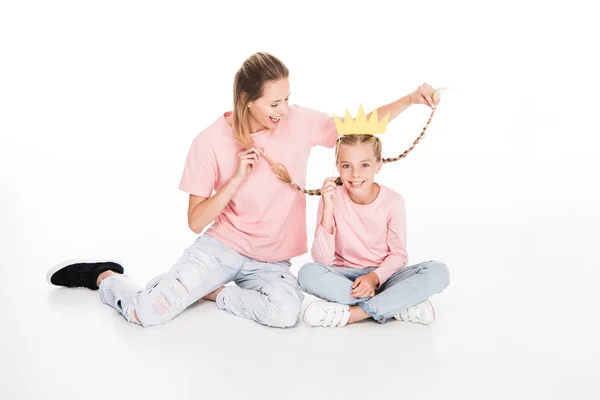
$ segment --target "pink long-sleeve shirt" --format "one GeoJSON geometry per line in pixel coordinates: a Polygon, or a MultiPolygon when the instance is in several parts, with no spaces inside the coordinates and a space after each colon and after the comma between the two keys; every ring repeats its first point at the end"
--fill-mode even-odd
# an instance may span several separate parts
{"type": "Polygon", "coordinates": [[[328,233],[321,224],[323,209],[323,202],[319,201],[316,230],[311,252],[314,261],[321,264],[334,266],[359,268],[376,267],[375,272],[378,276],[381,286],[393,274],[406,266],[408,262],[408,255],[406,249],[406,218],[404,198],[400,194],[380,184],[380,191],[376,199],[368,205],[355,204],[350,198],[345,186],[337,186],[334,200],[333,233],[328,233]]]}

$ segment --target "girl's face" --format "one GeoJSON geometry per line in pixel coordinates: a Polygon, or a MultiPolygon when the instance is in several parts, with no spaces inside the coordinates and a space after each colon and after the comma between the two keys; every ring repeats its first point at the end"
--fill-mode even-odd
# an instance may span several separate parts
{"type": "Polygon", "coordinates": [[[264,129],[271,130],[275,129],[288,112],[288,101],[290,93],[290,88],[289,81],[287,78],[274,81],[265,82],[263,86],[263,96],[249,103],[250,119],[250,126],[253,131],[264,129]]]}
{"type": "Polygon", "coordinates": [[[363,143],[352,146],[341,144],[338,151],[338,161],[337,166],[343,183],[350,193],[360,196],[370,194],[372,189],[375,175],[381,168],[382,161],[377,162],[374,154],[373,145],[363,143]]]}

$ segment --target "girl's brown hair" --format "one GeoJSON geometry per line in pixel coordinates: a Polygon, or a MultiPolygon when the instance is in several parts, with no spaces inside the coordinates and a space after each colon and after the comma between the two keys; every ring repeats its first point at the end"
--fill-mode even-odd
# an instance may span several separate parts
{"type": "MultiPolygon", "coordinates": [[[[382,158],[382,144],[378,137],[369,134],[349,135],[340,136],[336,144],[336,164],[338,151],[340,144],[345,144],[351,146],[363,143],[368,143],[373,145],[375,157],[377,161],[381,160],[385,163],[394,162],[399,160],[407,156],[423,138],[435,112],[435,109],[433,109],[428,120],[421,133],[413,143],[411,147],[398,156],[391,158],[382,158]]],[[[274,162],[270,157],[263,153],[265,157],[270,164],[275,174],[284,182],[292,186],[303,193],[310,195],[321,195],[320,189],[312,190],[303,188],[293,182],[289,173],[283,164],[274,162]]],[[[339,187],[343,184],[339,176],[335,182],[339,187]]]]}

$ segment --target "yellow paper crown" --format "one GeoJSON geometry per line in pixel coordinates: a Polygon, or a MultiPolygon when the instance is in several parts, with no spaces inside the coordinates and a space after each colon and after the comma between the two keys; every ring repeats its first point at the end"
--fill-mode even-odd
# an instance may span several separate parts
{"type": "Polygon", "coordinates": [[[343,122],[337,117],[333,115],[338,135],[355,134],[384,134],[385,132],[389,117],[389,112],[380,122],[378,119],[377,110],[373,111],[369,120],[367,120],[362,104],[361,103],[356,119],[352,118],[347,108],[346,111],[346,115],[343,122]]]}

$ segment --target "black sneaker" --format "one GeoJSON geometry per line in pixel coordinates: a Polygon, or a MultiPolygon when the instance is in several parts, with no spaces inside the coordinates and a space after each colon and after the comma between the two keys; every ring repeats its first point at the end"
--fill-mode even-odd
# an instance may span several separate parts
{"type": "Polygon", "coordinates": [[[112,261],[69,261],[57,265],[48,272],[46,277],[48,282],[53,285],[69,287],[85,287],[95,291],[99,288],[96,285],[97,279],[100,274],[108,270],[123,274],[125,269],[119,264],[112,261]]]}

